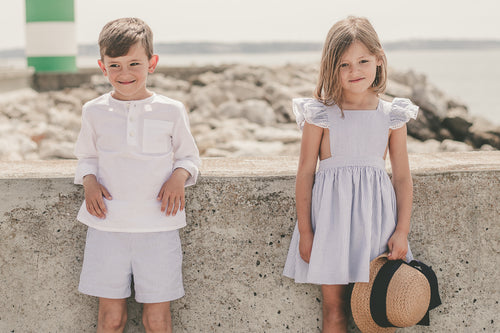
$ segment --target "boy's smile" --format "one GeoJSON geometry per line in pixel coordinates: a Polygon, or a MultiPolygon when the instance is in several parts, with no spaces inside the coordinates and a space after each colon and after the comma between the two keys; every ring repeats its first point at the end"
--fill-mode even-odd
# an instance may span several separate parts
{"type": "Polygon", "coordinates": [[[117,81],[121,84],[125,84],[123,85],[131,84],[137,81],[133,80],[131,81],[117,81]]]}
{"type": "Polygon", "coordinates": [[[117,99],[122,100],[139,100],[147,98],[152,94],[146,87],[146,81],[148,73],[153,73],[158,62],[158,55],[153,55],[149,60],[141,43],[137,43],[130,47],[127,55],[116,57],[110,57],[105,55],[102,60],[98,60],[99,66],[105,75],[114,89],[112,96],[117,99]]]}

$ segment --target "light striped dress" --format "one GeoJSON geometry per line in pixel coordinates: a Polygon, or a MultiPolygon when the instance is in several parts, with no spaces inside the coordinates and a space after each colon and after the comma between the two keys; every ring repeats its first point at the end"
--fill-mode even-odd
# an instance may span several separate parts
{"type": "MultiPolygon", "coordinates": [[[[328,284],[346,284],[354,282],[369,282],[369,262],[387,250],[387,242],[394,231],[397,221],[397,212],[395,192],[390,179],[385,169],[384,153],[387,147],[389,130],[399,128],[412,118],[416,118],[418,108],[407,99],[395,98],[392,103],[380,100],[376,110],[344,110],[344,119],[338,106],[326,106],[315,99],[307,98],[293,99],[293,109],[301,130],[306,122],[329,130],[332,157],[320,161],[312,191],[311,220],[314,233],[314,240],[309,264],[302,260],[299,253],[299,232],[296,224],[283,274],[299,283],[328,284]]],[[[408,251],[407,259],[412,260],[412,253],[408,251]]]]}

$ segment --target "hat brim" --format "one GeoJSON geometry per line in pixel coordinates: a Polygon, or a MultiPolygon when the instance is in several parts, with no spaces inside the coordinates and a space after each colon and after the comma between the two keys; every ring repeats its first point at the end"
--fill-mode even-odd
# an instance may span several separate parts
{"type": "Polygon", "coordinates": [[[381,268],[387,260],[387,255],[386,252],[370,262],[370,268],[369,283],[363,283],[359,282],[354,285],[351,296],[351,310],[354,321],[362,333],[394,333],[397,327],[382,327],[375,323],[375,322],[372,318],[370,307],[370,299],[372,286],[375,278],[381,268]]]}

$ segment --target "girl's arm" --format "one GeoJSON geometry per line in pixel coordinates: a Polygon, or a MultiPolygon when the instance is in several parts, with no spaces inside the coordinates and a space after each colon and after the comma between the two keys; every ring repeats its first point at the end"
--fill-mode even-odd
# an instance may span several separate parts
{"type": "Polygon", "coordinates": [[[313,237],[314,237],[311,222],[311,204],[312,190],[316,168],[320,145],[324,129],[306,122],[303,129],[299,162],[296,180],[296,187],[295,191],[296,205],[298,224],[298,229],[300,234],[299,251],[301,256],[304,261],[309,262],[310,255],[312,247],[313,237]]]}
{"type": "Polygon", "coordinates": [[[392,169],[392,182],[395,190],[397,205],[397,223],[395,231],[388,242],[389,252],[389,259],[404,259],[407,253],[408,245],[407,237],[410,230],[410,223],[413,195],[413,185],[409,165],[407,150],[407,134],[406,124],[402,127],[391,131],[389,142],[389,152],[392,169]]]}

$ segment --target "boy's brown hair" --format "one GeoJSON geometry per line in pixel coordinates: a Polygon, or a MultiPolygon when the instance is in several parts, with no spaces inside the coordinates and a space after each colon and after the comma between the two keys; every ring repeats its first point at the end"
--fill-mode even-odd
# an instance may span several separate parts
{"type": "Polygon", "coordinates": [[[153,55],[153,34],[151,28],[142,20],[138,18],[121,18],[109,22],[104,26],[99,36],[99,44],[101,60],[106,56],[113,57],[113,58],[123,56],[127,54],[131,46],[135,45],[136,43],[140,42],[144,48],[149,60],[153,55]]]}
{"type": "Polygon", "coordinates": [[[342,88],[340,78],[340,63],[343,55],[353,42],[358,41],[365,45],[371,54],[376,56],[377,60],[381,60],[381,65],[377,66],[376,77],[371,87],[372,91],[376,93],[381,93],[385,90],[387,79],[387,60],[376,32],[368,19],[361,17],[357,17],[349,16],[349,17],[334,24],[328,33],[324,46],[321,60],[319,77],[314,94],[314,97],[326,105],[337,104],[342,112],[342,101],[343,103],[342,88]]]}

